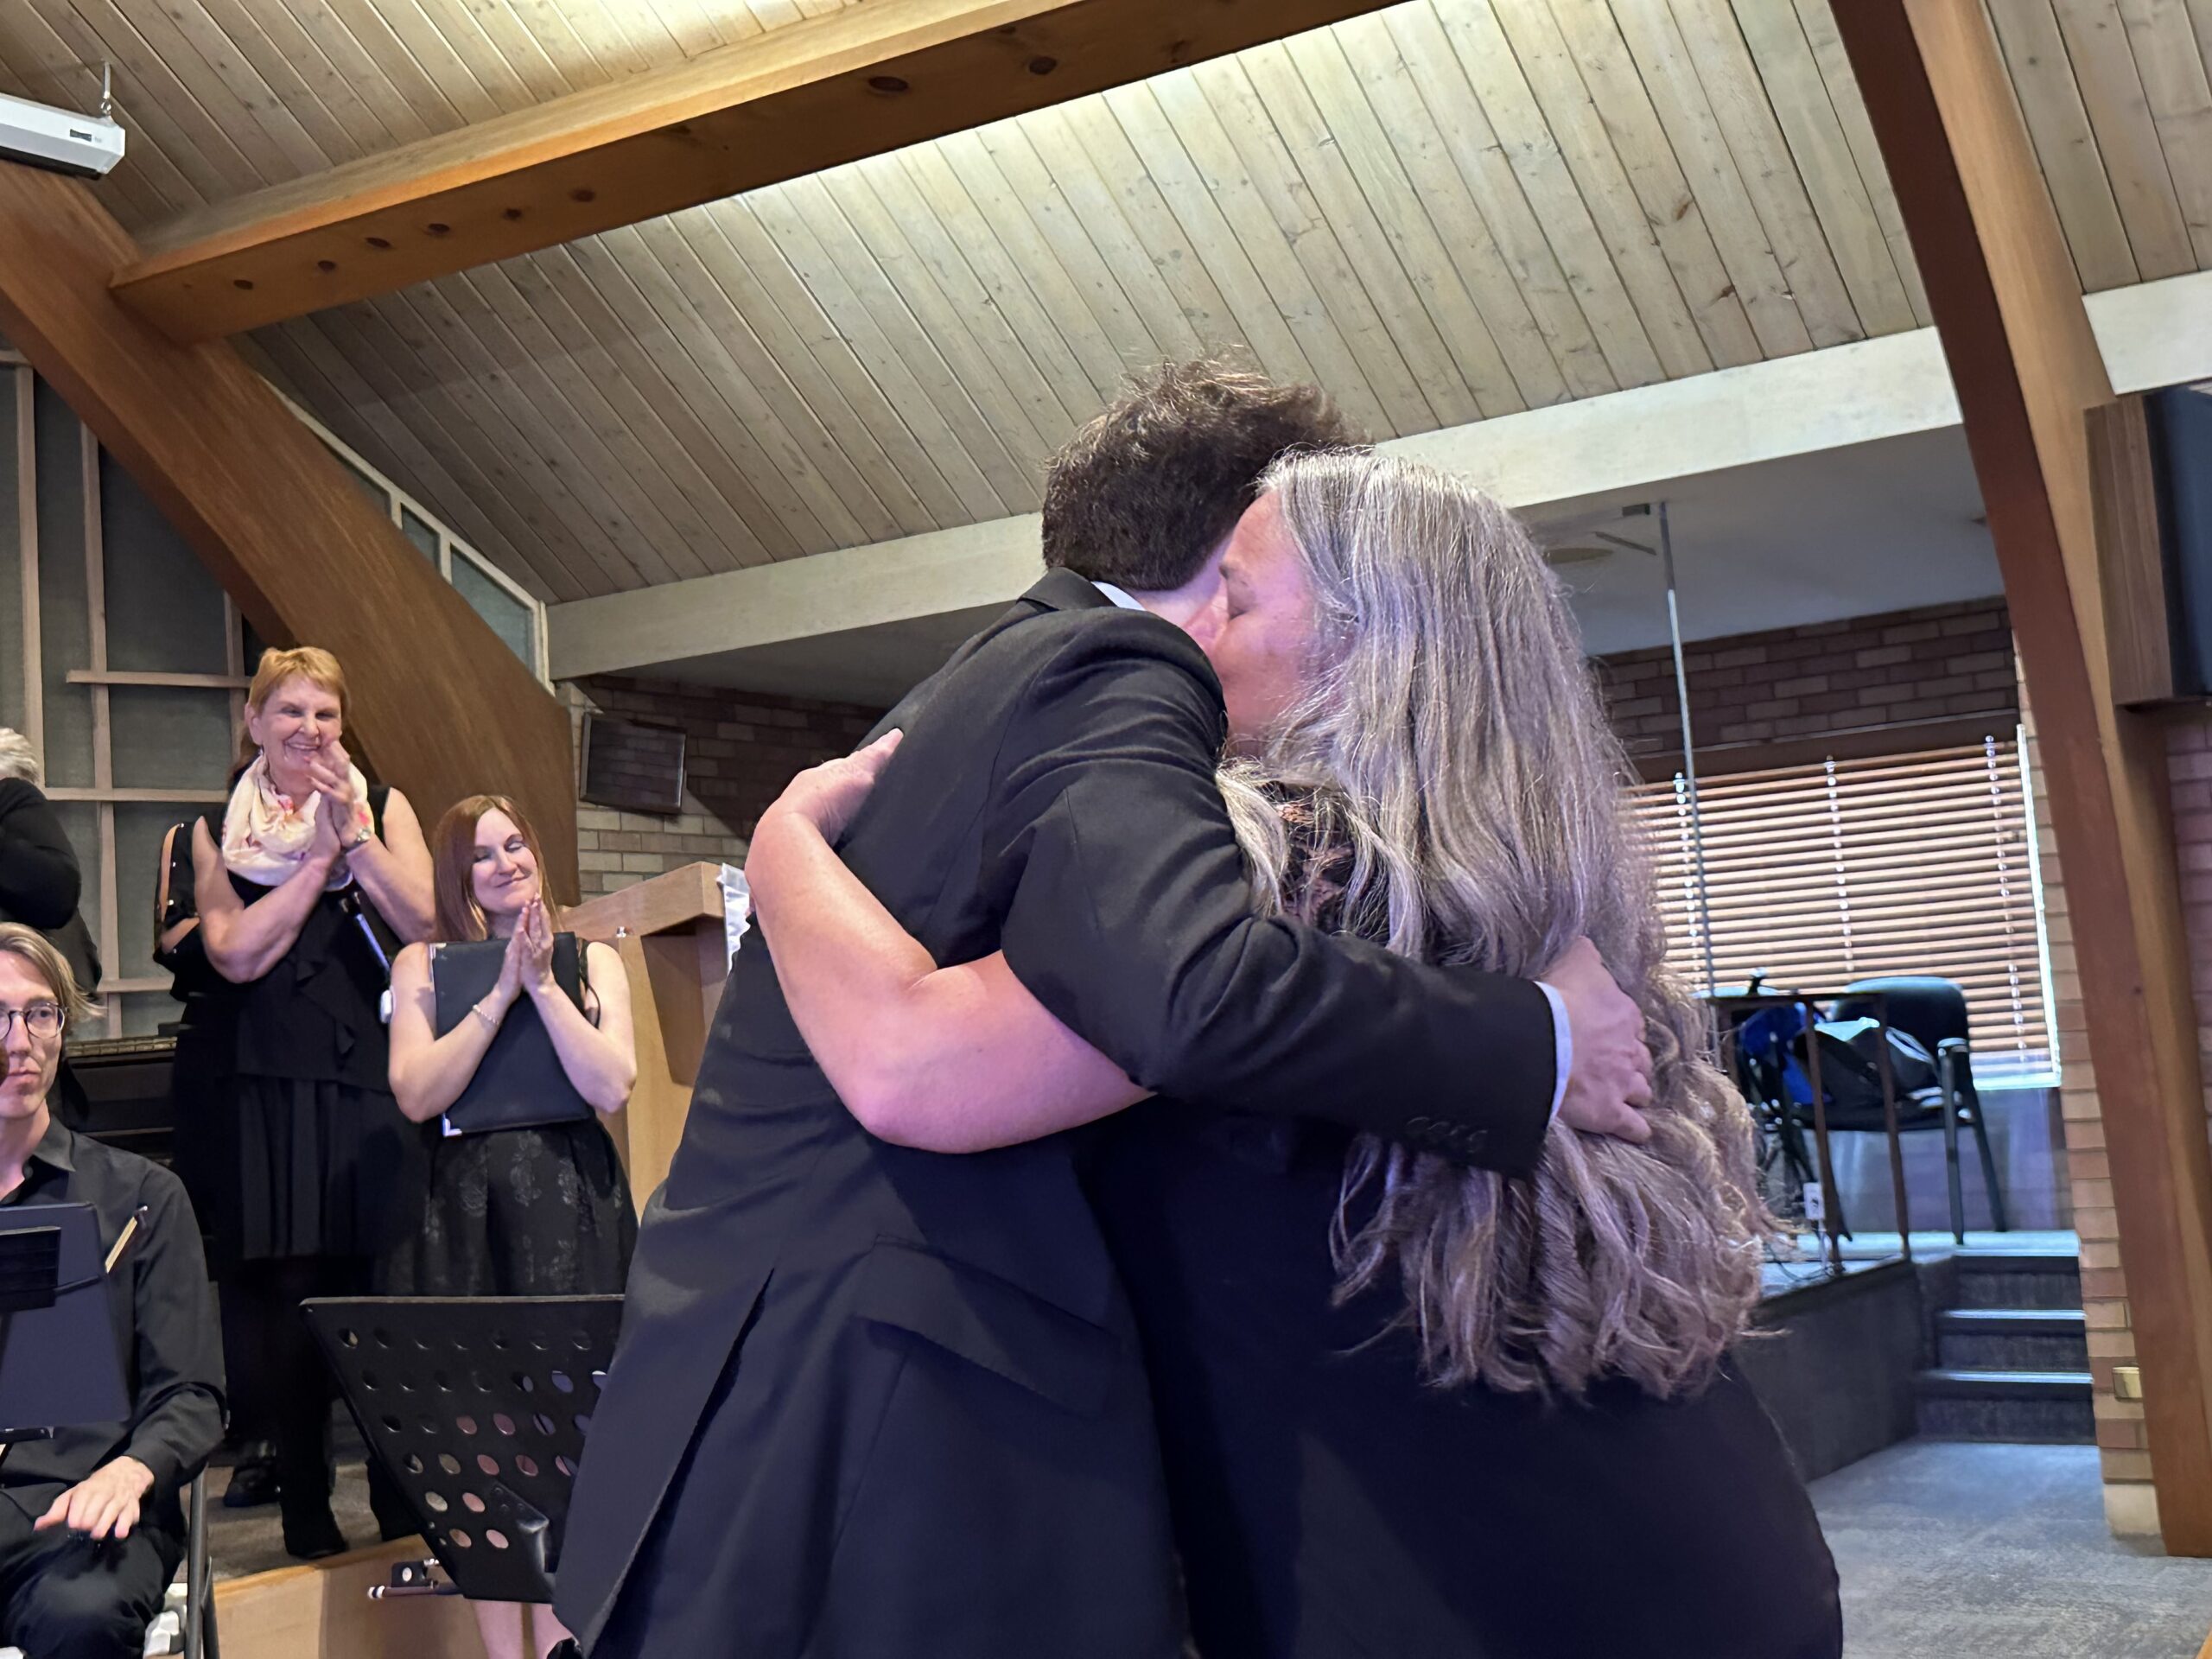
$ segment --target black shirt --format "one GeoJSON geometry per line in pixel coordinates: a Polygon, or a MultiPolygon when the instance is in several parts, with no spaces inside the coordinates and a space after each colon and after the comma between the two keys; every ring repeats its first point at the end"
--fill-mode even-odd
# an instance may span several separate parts
{"type": "Polygon", "coordinates": [[[0,1464],[0,1495],[35,1521],[57,1496],[118,1456],[130,1455],[154,1471],[155,1485],[141,1506],[146,1522],[181,1532],[176,1491],[200,1468],[223,1437],[225,1400],[219,1324],[196,1224],[182,1185],[172,1173],[144,1159],[76,1134],[54,1119],[26,1163],[22,1182],[0,1200],[0,1206],[82,1203],[94,1210],[105,1257],[130,1217],[143,1211],[137,1229],[107,1280],[111,1319],[133,1404],[129,1421],[60,1428],[50,1440],[18,1443],[0,1464]]]}
{"type": "Polygon", "coordinates": [[[26,779],[0,779],[0,919],[13,919],[41,930],[59,929],[68,923],[80,901],[80,871],[73,849],[44,795],[26,779]]]}

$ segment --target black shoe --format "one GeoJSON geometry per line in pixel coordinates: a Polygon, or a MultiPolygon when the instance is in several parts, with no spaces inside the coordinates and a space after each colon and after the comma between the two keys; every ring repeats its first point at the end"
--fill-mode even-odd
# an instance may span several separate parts
{"type": "Polygon", "coordinates": [[[261,1457],[237,1464],[221,1498],[223,1508],[236,1510],[262,1506],[277,1500],[279,1488],[273,1457],[261,1457]]]}
{"type": "Polygon", "coordinates": [[[283,1539],[287,1554],[298,1560],[308,1561],[322,1560],[345,1552],[348,1547],[346,1538],[327,1509],[319,1514],[303,1516],[287,1515],[283,1519],[283,1539]]]}

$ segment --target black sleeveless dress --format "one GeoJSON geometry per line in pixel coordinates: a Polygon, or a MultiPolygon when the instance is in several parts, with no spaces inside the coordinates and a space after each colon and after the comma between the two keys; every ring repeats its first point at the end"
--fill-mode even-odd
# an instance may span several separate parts
{"type": "Polygon", "coordinates": [[[623,1291],[637,1235],[637,1219],[626,1179],[608,1131],[594,1118],[435,1138],[418,1223],[405,1230],[388,1264],[385,1285],[393,1294],[436,1296],[534,1296],[619,1294],[623,1291]]]}
{"type": "MultiPolygon", "coordinates": [[[[322,893],[289,951],[262,978],[228,988],[232,1063],[231,1144],[210,1152],[218,1170],[207,1175],[235,1205],[230,1241],[241,1262],[325,1256],[378,1262],[393,1249],[415,1210],[428,1171],[430,1132],[403,1117],[389,1090],[387,1035],[380,1011],[387,976],[362,932],[363,918],[377,931],[387,957],[398,945],[366,897],[351,887],[322,893]]],[[[251,906],[273,890],[231,874],[239,899],[251,906]]],[[[379,835],[388,790],[374,788],[368,801],[379,835]]],[[[206,819],[219,846],[220,812],[206,819]]]]}

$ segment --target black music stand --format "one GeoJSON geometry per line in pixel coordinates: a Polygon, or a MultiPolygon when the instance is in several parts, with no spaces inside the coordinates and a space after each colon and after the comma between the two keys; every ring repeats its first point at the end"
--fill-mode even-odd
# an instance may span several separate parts
{"type": "Polygon", "coordinates": [[[49,1438],[55,1428],[124,1421],[130,1415],[130,1402],[106,1305],[105,1269],[96,1215],[86,1204],[29,1205],[0,1211],[0,1445],[49,1438]]]}
{"type": "MultiPolygon", "coordinates": [[[[371,1451],[406,1498],[455,1591],[471,1599],[549,1604],[575,1468],[619,1330],[621,1296],[572,1298],[359,1298],[311,1300],[302,1305],[371,1451]]],[[[396,1574],[396,1593],[435,1593],[419,1573],[396,1574]]]]}

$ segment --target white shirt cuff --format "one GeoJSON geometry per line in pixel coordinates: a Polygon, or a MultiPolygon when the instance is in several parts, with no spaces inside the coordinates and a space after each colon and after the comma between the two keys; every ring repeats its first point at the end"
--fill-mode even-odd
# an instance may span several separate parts
{"type": "Polygon", "coordinates": [[[1565,1096],[1573,1063],[1573,1034],[1563,998],[1555,988],[1542,982],[1536,982],[1537,988],[1543,993],[1550,1007],[1555,1041],[1555,1086],[1550,1109],[1550,1121],[1555,1122],[1565,1096]]]}

